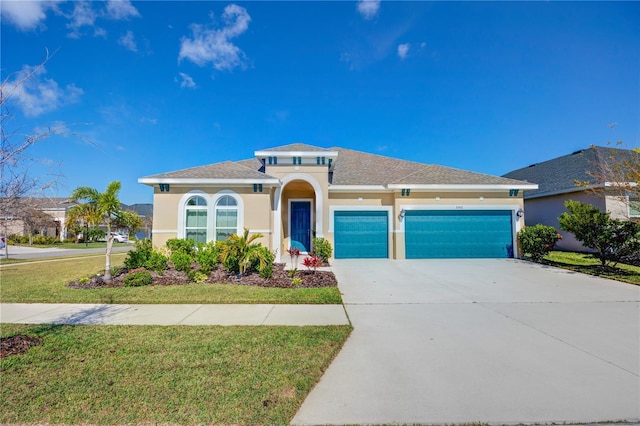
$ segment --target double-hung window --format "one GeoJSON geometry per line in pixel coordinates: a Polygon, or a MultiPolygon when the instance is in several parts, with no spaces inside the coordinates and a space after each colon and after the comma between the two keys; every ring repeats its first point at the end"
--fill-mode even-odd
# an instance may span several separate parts
{"type": "Polygon", "coordinates": [[[238,232],[238,208],[237,201],[232,196],[224,195],[217,202],[215,206],[215,238],[217,241],[222,240],[226,240],[229,236],[238,232]]]}
{"type": "Polygon", "coordinates": [[[206,243],[207,239],[207,202],[202,196],[195,196],[187,199],[186,208],[185,237],[188,239],[193,239],[198,242],[206,243]]]}

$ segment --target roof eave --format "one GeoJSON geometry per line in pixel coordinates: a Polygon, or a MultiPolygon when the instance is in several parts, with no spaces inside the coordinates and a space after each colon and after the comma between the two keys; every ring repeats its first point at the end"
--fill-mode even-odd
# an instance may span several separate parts
{"type": "Polygon", "coordinates": [[[441,191],[445,190],[454,192],[469,191],[500,191],[516,189],[521,190],[534,190],[539,188],[538,184],[527,184],[449,184],[388,184],[387,188],[394,190],[410,189],[415,190],[432,191],[436,190],[441,191]]]}
{"type": "Polygon", "coordinates": [[[148,177],[146,178],[139,178],[137,182],[146,185],[163,184],[186,185],[202,184],[209,185],[243,185],[260,184],[274,186],[280,186],[280,180],[275,178],[268,178],[264,179],[256,178],[231,179],[215,178],[158,178],[148,177]]]}
{"type": "Polygon", "coordinates": [[[373,192],[390,191],[384,185],[329,185],[329,192],[373,192]]]}
{"type": "Polygon", "coordinates": [[[278,151],[262,150],[260,151],[255,151],[255,156],[260,159],[274,156],[279,157],[283,157],[287,158],[292,157],[315,158],[319,156],[324,157],[335,158],[339,155],[337,151],[278,151]]]}

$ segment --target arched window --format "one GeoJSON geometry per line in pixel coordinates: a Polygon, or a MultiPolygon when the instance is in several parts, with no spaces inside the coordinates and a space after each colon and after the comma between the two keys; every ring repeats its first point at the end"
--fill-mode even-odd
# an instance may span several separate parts
{"type": "Polygon", "coordinates": [[[228,236],[237,233],[238,223],[238,208],[237,201],[232,196],[226,195],[220,197],[215,206],[215,240],[226,240],[228,236]]]}
{"type": "Polygon", "coordinates": [[[193,196],[187,200],[185,208],[185,218],[186,216],[185,225],[185,238],[187,239],[191,238],[198,242],[206,243],[207,239],[207,202],[202,196],[193,196]]]}

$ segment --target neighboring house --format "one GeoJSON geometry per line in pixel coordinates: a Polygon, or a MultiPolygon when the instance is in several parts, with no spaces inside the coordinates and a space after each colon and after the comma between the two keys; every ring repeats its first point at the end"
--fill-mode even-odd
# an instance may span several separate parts
{"type": "Polygon", "coordinates": [[[611,167],[610,161],[613,155],[617,158],[631,158],[632,151],[605,147],[592,147],[507,173],[503,177],[537,183],[540,188],[524,193],[524,199],[526,214],[526,225],[542,224],[552,226],[559,230],[563,237],[557,244],[558,249],[576,251],[584,251],[585,247],[570,233],[560,230],[558,218],[566,210],[564,203],[569,199],[591,204],[606,212],[610,212],[612,218],[625,219],[640,217],[637,202],[616,190],[620,186],[615,182],[601,181],[611,167]]]}
{"type": "MultiPolygon", "coordinates": [[[[69,202],[69,197],[26,197],[18,199],[15,208],[16,212],[0,219],[0,234],[4,233],[5,225],[7,235],[27,235],[31,232],[47,236],[54,236],[62,241],[69,236],[66,226],[67,210],[75,204],[69,202]],[[50,217],[34,218],[34,214],[30,213],[30,209],[43,213],[50,217]],[[36,222],[35,226],[23,218],[27,215],[36,222]]],[[[136,204],[130,205],[122,204],[122,209],[135,211],[143,219],[144,229],[135,235],[145,239],[151,235],[151,223],[147,224],[146,218],[151,218],[153,214],[153,204],[136,204]]],[[[121,232],[127,230],[121,229],[116,229],[121,232]]]]}
{"type": "Polygon", "coordinates": [[[434,165],[428,165],[342,148],[322,148],[298,143],[254,152],[255,158],[236,162],[228,161],[140,178],[139,182],[154,187],[153,244],[161,247],[169,238],[192,238],[202,242],[223,239],[246,228],[252,233],[263,233],[262,244],[276,253],[276,260],[292,246],[304,252],[312,252],[312,237],[323,237],[333,245],[335,258],[372,258],[485,257],[495,258],[516,256],[516,234],[522,226],[523,191],[538,188],[534,184],[434,165]]]}
{"type": "Polygon", "coordinates": [[[68,198],[50,197],[39,198],[37,197],[27,197],[14,200],[14,207],[9,209],[16,211],[1,219],[6,222],[2,225],[3,229],[0,233],[4,233],[4,228],[6,225],[7,235],[26,235],[30,232],[48,236],[53,236],[61,240],[65,238],[65,225],[66,211],[72,204],[69,203],[68,198]],[[50,217],[37,217],[32,211],[40,212],[50,217]],[[32,219],[34,223],[30,223],[32,220],[25,220],[25,217],[32,219]]]}

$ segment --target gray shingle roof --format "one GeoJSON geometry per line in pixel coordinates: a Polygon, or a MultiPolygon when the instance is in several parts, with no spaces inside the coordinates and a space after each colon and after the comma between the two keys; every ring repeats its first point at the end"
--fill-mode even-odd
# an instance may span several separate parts
{"type": "MultiPolygon", "coordinates": [[[[264,152],[302,151],[313,152],[333,151],[339,153],[332,166],[332,185],[387,185],[391,184],[406,185],[523,185],[521,181],[435,165],[430,165],[337,147],[327,149],[304,144],[297,143],[259,151],[264,152]]],[[[229,161],[149,176],[142,179],[276,179],[271,176],[263,173],[262,162],[255,158],[233,162],[229,161]]]]}
{"type": "Polygon", "coordinates": [[[472,184],[483,185],[510,185],[523,184],[519,181],[435,165],[430,165],[347,149],[335,147],[331,149],[339,152],[333,170],[333,185],[376,185],[395,184],[418,185],[445,184],[456,185],[472,184]]]}
{"type": "Polygon", "coordinates": [[[576,185],[577,181],[593,184],[598,183],[594,177],[600,167],[607,162],[612,155],[630,155],[633,151],[604,147],[591,147],[574,153],[531,165],[527,167],[512,171],[503,176],[509,178],[522,180],[538,184],[540,189],[527,191],[525,198],[529,198],[543,195],[581,190],[583,187],[576,185]]]}
{"type": "MultiPolygon", "coordinates": [[[[255,168],[250,168],[240,163],[229,161],[211,164],[203,166],[190,168],[171,172],[144,177],[148,179],[214,179],[253,179],[257,180],[268,179],[273,179],[273,177],[260,172],[255,168]]],[[[261,164],[256,160],[257,164],[261,164]]]]}

